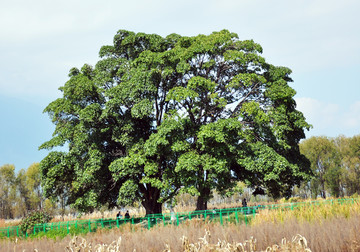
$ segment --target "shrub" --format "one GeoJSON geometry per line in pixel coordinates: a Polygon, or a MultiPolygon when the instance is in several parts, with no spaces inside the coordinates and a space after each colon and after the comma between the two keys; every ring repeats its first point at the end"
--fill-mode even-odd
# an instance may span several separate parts
{"type": "Polygon", "coordinates": [[[23,218],[20,224],[20,228],[23,233],[25,234],[32,231],[36,223],[37,224],[42,224],[50,222],[50,220],[53,218],[49,214],[44,211],[40,210],[36,210],[38,211],[33,211],[23,218]]]}
{"type": "Polygon", "coordinates": [[[303,201],[303,199],[299,197],[292,197],[288,199],[289,204],[290,203],[299,202],[303,201]]]}
{"type": "Polygon", "coordinates": [[[38,232],[29,236],[31,238],[38,238],[38,239],[46,237],[47,238],[55,240],[58,238],[62,239],[69,235],[71,236],[80,235],[84,235],[88,233],[88,231],[84,230],[83,230],[80,228],[73,228],[69,230],[69,232],[65,229],[55,230],[51,230],[44,232],[45,231],[38,232]]]}

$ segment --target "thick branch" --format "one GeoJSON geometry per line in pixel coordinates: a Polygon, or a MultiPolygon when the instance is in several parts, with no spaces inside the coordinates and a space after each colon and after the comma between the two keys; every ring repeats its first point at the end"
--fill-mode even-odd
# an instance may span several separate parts
{"type": "Polygon", "coordinates": [[[242,105],[246,100],[258,87],[260,83],[256,83],[250,91],[239,103],[235,108],[231,114],[231,117],[235,117],[237,112],[239,111],[242,105]]]}

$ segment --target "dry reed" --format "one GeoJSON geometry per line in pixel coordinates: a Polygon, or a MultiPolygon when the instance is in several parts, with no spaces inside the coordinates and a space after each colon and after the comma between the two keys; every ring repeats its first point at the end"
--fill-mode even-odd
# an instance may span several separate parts
{"type": "Polygon", "coordinates": [[[101,228],[95,233],[91,233],[78,238],[68,237],[62,240],[40,239],[25,240],[5,239],[0,241],[0,251],[43,251],[89,251],[187,251],[212,251],[220,251],[225,248],[229,251],[261,251],[297,251],[295,249],[299,251],[309,251],[305,249],[316,251],[360,251],[360,214],[360,203],[355,203],[351,205],[333,203],[309,207],[299,207],[292,210],[261,210],[247,227],[245,224],[235,225],[230,224],[222,226],[218,223],[205,223],[201,220],[195,219],[184,223],[177,227],[173,225],[157,226],[149,230],[142,229],[136,226],[125,225],[118,229],[107,230],[101,228]],[[306,241],[306,246],[295,248],[296,244],[300,245],[301,241],[306,241]],[[90,249],[86,250],[85,242],[90,249]],[[205,228],[208,233],[204,234],[205,228]]]}
{"type": "Polygon", "coordinates": [[[14,241],[16,240],[0,240],[0,251],[21,251],[30,252],[36,249],[40,252],[47,251],[68,251],[94,251],[101,248],[106,250],[97,250],[102,251],[184,251],[184,244],[181,239],[188,244],[193,244],[193,250],[187,251],[196,251],[195,247],[201,251],[220,251],[224,249],[236,248],[243,252],[240,242],[247,252],[252,244],[257,246],[252,251],[286,251],[296,251],[293,247],[301,241],[301,237],[306,237],[306,246],[297,251],[306,251],[307,247],[313,251],[360,251],[360,236],[356,230],[360,230],[360,215],[355,215],[348,218],[340,216],[320,221],[304,222],[298,221],[294,218],[283,222],[265,222],[253,226],[239,225],[223,225],[203,222],[198,220],[189,221],[177,227],[172,225],[155,227],[150,230],[140,230],[133,232],[130,225],[121,229],[104,230],[81,237],[76,238],[75,242],[78,250],[70,245],[74,238],[68,237],[62,240],[39,239],[14,241]],[[84,241],[87,245],[91,244],[91,250],[85,250],[84,241]],[[209,232],[204,236],[205,229],[209,232]],[[115,248],[119,250],[110,250],[115,248]]]}

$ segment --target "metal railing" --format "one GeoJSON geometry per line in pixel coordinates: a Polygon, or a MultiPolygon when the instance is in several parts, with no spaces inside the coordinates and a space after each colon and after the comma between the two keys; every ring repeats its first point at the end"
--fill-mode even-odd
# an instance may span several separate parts
{"type": "Polygon", "coordinates": [[[10,226],[6,228],[0,228],[0,236],[5,237],[26,237],[37,234],[41,232],[60,231],[66,234],[70,234],[74,232],[81,233],[95,232],[98,228],[106,228],[110,229],[115,228],[119,228],[127,224],[129,224],[132,230],[141,228],[148,229],[156,225],[175,225],[177,226],[186,221],[195,219],[210,222],[218,222],[222,225],[230,223],[238,224],[243,223],[248,224],[258,211],[264,209],[273,210],[271,209],[292,210],[301,207],[308,207],[313,205],[330,204],[353,204],[360,200],[357,198],[344,198],[342,199],[337,199],[314,201],[262,205],[247,207],[217,209],[213,209],[200,211],[182,212],[174,212],[148,215],[144,217],[136,217],[125,219],[116,218],[114,219],[100,219],[78,220],[63,222],[58,222],[41,224],[37,224],[25,232],[22,232],[20,226],[10,226]]]}

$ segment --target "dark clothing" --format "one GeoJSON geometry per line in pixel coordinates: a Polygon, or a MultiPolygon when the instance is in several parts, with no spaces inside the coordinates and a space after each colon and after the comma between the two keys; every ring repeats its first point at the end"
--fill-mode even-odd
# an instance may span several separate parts
{"type": "Polygon", "coordinates": [[[244,198],[242,202],[242,207],[247,207],[247,202],[245,198],[244,198]]]}
{"type": "Polygon", "coordinates": [[[125,217],[124,215],[125,219],[129,219],[130,217],[129,212],[126,212],[125,217]]]}

